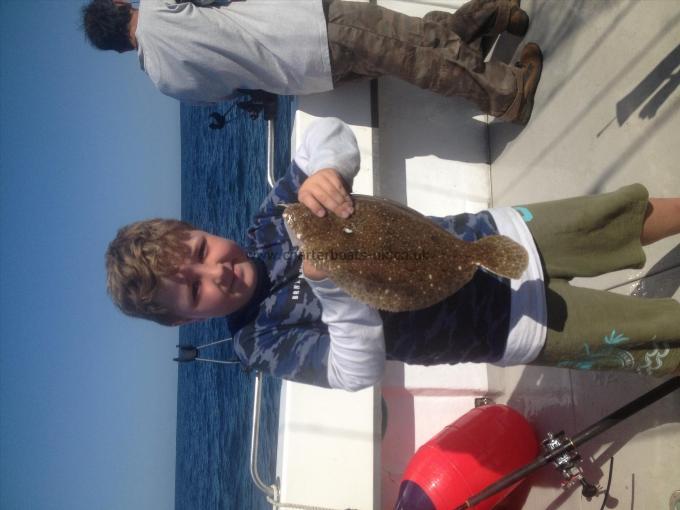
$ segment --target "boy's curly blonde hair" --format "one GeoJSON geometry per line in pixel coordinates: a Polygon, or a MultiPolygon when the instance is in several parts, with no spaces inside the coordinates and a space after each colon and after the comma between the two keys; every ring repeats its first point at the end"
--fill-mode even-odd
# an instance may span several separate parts
{"type": "Polygon", "coordinates": [[[113,301],[121,311],[128,315],[148,319],[164,325],[175,325],[185,318],[178,317],[166,308],[154,302],[159,286],[160,278],[176,274],[180,265],[189,255],[189,248],[185,242],[189,239],[189,232],[196,228],[183,220],[154,219],[130,224],[120,229],[115,238],[109,245],[106,254],[107,290],[113,301]]]}

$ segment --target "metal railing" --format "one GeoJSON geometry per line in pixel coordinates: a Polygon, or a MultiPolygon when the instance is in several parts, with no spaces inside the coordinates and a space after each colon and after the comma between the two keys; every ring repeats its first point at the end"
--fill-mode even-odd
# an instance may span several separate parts
{"type": "MultiPolygon", "coordinates": [[[[250,461],[250,474],[255,486],[272,500],[279,502],[279,488],[277,484],[269,485],[263,482],[258,471],[257,463],[259,447],[260,414],[261,406],[261,391],[263,375],[261,371],[257,371],[255,375],[252,419],[250,461]]],[[[269,118],[267,122],[267,180],[270,187],[274,186],[275,179],[274,166],[274,156],[275,150],[274,119],[269,118]]]]}
{"type": "Polygon", "coordinates": [[[267,122],[267,178],[270,188],[273,188],[275,182],[274,159],[275,152],[274,137],[274,120],[270,118],[267,122]]]}
{"type": "Polygon", "coordinates": [[[257,466],[257,462],[259,447],[259,439],[261,400],[261,391],[263,374],[258,370],[255,375],[253,407],[251,435],[250,468],[250,474],[253,481],[257,488],[264,493],[271,499],[275,501],[279,501],[279,489],[277,484],[267,485],[260,477],[257,466]]]}

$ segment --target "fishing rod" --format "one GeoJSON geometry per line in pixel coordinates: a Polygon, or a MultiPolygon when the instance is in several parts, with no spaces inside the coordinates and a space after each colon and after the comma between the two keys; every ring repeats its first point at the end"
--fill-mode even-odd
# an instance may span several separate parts
{"type": "Polygon", "coordinates": [[[624,406],[570,438],[562,431],[556,434],[548,433],[546,439],[542,442],[543,453],[533,461],[507,475],[466,500],[463,504],[458,506],[453,510],[466,510],[476,505],[485,499],[512,485],[536,470],[550,462],[561,472],[568,485],[578,481],[582,486],[582,491],[585,497],[594,497],[599,490],[597,486],[588,482],[584,477],[581,468],[577,465],[581,458],[575,448],[580,445],[607,430],[618,423],[674,391],[680,388],[680,375],[672,378],[624,406]]]}

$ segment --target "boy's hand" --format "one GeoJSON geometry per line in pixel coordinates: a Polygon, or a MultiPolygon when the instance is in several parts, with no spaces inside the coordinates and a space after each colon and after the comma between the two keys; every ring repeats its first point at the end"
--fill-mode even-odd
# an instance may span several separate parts
{"type": "Polygon", "coordinates": [[[322,280],[327,277],[326,273],[314,267],[308,260],[303,260],[303,273],[305,277],[311,280],[322,280]]]}
{"type": "Polygon", "coordinates": [[[337,171],[331,168],[326,168],[320,170],[308,178],[301,186],[298,193],[298,200],[319,217],[324,217],[327,209],[340,217],[345,218],[349,217],[353,211],[353,207],[351,197],[348,192],[344,181],[337,171]]]}

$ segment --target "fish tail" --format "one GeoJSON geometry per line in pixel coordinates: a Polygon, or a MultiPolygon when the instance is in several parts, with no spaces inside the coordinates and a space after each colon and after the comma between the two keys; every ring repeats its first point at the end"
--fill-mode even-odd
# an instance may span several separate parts
{"type": "Polygon", "coordinates": [[[496,235],[483,238],[473,243],[474,249],[474,259],[477,264],[487,270],[500,276],[515,279],[520,278],[528,265],[528,255],[525,248],[507,236],[501,235],[496,235]]]}

